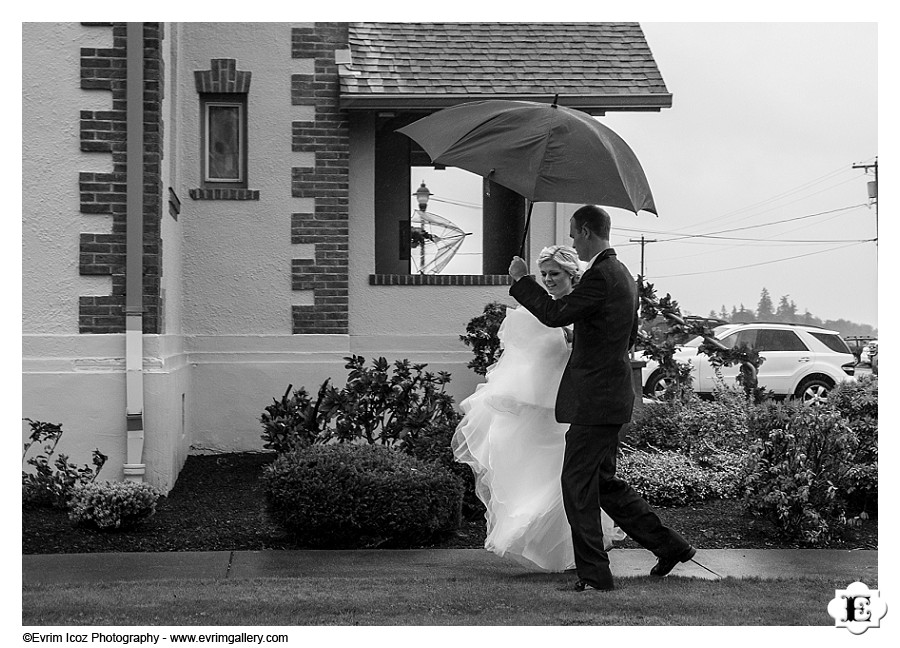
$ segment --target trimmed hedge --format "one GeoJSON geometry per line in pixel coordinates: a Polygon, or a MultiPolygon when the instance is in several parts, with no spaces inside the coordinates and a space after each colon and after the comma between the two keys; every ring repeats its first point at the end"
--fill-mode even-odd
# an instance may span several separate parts
{"type": "Polygon", "coordinates": [[[269,513],[305,546],[323,548],[398,547],[420,545],[460,527],[463,486],[453,474],[435,463],[423,462],[387,446],[363,444],[314,445],[280,456],[263,472],[269,513]]]}
{"type": "Polygon", "coordinates": [[[69,517],[74,523],[95,527],[101,530],[113,530],[130,528],[154,515],[161,492],[155,487],[147,483],[127,482],[96,482],[75,487],[70,503],[69,517]]]}

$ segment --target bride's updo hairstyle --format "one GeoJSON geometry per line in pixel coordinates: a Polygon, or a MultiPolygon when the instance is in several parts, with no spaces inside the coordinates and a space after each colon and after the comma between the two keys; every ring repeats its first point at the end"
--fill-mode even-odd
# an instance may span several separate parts
{"type": "Polygon", "coordinates": [[[573,247],[564,245],[553,245],[542,249],[539,254],[537,261],[538,266],[544,262],[550,260],[556,263],[572,277],[573,284],[577,283],[581,276],[582,272],[578,262],[578,256],[576,251],[573,247]]]}

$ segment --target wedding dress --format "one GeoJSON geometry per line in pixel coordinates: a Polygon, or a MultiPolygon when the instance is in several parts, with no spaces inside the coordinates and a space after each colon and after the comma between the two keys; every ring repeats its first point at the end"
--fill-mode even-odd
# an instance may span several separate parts
{"type": "MultiPolygon", "coordinates": [[[[486,381],[478,385],[474,393],[460,404],[464,417],[454,434],[451,444],[456,460],[470,465],[475,475],[476,493],[486,507],[487,535],[484,548],[534,569],[556,572],[575,567],[570,528],[564,512],[560,480],[567,426],[556,422],[554,412],[557,390],[570,353],[562,329],[545,327],[525,307],[509,308],[498,332],[503,352],[498,361],[487,370],[486,381]]],[[[603,511],[601,517],[605,545],[608,550],[614,540],[624,539],[625,535],[603,511]]]]}

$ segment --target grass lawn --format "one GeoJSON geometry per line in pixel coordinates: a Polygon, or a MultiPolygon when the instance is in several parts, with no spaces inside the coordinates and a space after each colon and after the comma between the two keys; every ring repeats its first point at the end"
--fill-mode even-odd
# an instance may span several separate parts
{"type": "Polygon", "coordinates": [[[717,581],[671,577],[662,580],[640,577],[618,579],[616,592],[562,592],[555,588],[571,581],[566,574],[541,574],[484,580],[462,575],[451,578],[418,577],[306,578],[170,581],[40,586],[24,587],[22,626],[295,626],[366,625],[394,626],[453,625],[543,625],[678,626],[682,625],[833,626],[834,621],[826,612],[835,589],[844,589],[847,583],[821,579],[762,580],[729,578],[717,581]]]}

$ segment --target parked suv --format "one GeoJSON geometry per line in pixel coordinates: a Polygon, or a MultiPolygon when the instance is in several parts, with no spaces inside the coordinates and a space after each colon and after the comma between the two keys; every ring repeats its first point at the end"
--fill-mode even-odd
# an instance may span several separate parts
{"type": "MultiPolygon", "coordinates": [[[[855,358],[847,345],[838,332],[808,325],[755,322],[751,323],[722,325],[713,329],[715,337],[728,347],[744,343],[758,351],[765,360],[758,370],[758,385],[781,397],[796,397],[806,402],[824,402],[828,393],[838,382],[854,379],[855,358]]],[[[712,393],[717,383],[717,377],[708,357],[698,351],[702,338],[696,337],[680,347],[674,358],[678,361],[691,364],[692,385],[695,392],[702,395],[712,393]]],[[[646,396],[660,398],[665,391],[668,382],[655,361],[648,361],[642,376],[646,396]]],[[[719,369],[726,385],[734,385],[740,368],[736,365],[719,369]]]]}

